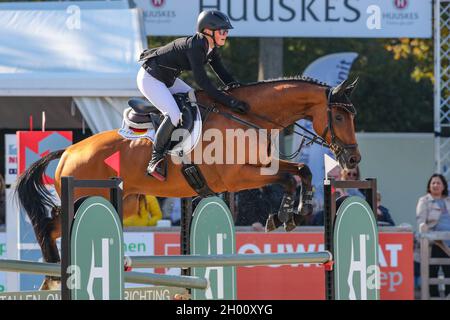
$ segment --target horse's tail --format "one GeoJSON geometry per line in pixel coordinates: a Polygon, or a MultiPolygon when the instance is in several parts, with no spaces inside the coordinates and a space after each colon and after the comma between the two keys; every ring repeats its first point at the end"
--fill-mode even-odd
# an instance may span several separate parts
{"type": "Polygon", "coordinates": [[[47,226],[51,222],[52,218],[47,215],[47,207],[54,209],[58,207],[54,202],[51,194],[43,183],[43,175],[50,162],[61,157],[65,150],[59,150],[50,153],[32,164],[18,179],[15,191],[18,195],[19,201],[20,203],[26,211],[32,223],[41,248],[46,237],[47,226]]]}

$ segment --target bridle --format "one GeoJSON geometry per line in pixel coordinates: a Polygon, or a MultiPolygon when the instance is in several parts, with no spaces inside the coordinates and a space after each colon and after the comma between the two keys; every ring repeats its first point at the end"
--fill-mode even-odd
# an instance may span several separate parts
{"type": "Polygon", "coordinates": [[[332,118],[332,108],[341,108],[352,115],[356,115],[356,110],[352,103],[333,102],[331,101],[332,95],[332,89],[328,89],[327,98],[327,127],[325,127],[324,132],[320,136],[324,141],[326,136],[329,130],[331,137],[331,142],[328,146],[333,152],[337,158],[346,153],[357,149],[358,145],[357,143],[353,144],[346,144],[342,142],[342,140],[337,137],[334,131],[333,123],[332,118]]]}
{"type": "MultiPolygon", "coordinates": [[[[279,149],[278,151],[280,155],[287,159],[295,159],[301,151],[307,141],[306,146],[316,144],[329,149],[333,151],[337,159],[342,155],[356,149],[359,144],[345,144],[336,136],[333,125],[332,110],[334,108],[342,108],[347,112],[353,115],[356,115],[356,110],[352,103],[334,102],[332,100],[332,88],[327,88],[327,125],[321,135],[318,134],[309,130],[303,126],[295,122],[294,125],[308,134],[298,132],[294,130],[293,133],[303,138],[299,146],[295,151],[288,155],[283,153],[279,149]],[[329,131],[332,139],[330,145],[326,141],[326,136],[329,131]]],[[[240,118],[229,112],[219,110],[214,104],[211,106],[206,106],[197,102],[197,105],[207,111],[204,122],[211,112],[219,114],[231,120],[252,128],[259,129],[263,129],[262,127],[252,122],[240,118]]],[[[282,130],[288,128],[262,115],[252,113],[251,116],[280,128],[282,130]]]]}

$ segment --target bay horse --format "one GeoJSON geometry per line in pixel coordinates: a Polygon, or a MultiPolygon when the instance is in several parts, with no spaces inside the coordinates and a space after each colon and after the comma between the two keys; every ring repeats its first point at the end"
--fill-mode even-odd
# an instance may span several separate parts
{"type": "MultiPolygon", "coordinates": [[[[61,176],[72,176],[77,179],[108,179],[116,174],[113,169],[105,164],[104,160],[116,152],[120,151],[121,175],[123,182],[123,214],[125,218],[138,212],[138,198],[142,193],[163,197],[192,197],[198,195],[187,182],[180,169],[180,165],[168,157],[167,180],[162,182],[145,175],[146,167],[150,158],[152,145],[148,139],[128,140],[119,135],[117,129],[96,134],[65,149],[50,153],[33,164],[19,177],[16,189],[21,204],[26,211],[32,223],[46,262],[56,263],[61,261],[55,241],[61,234],[60,208],[56,205],[44,185],[42,177],[49,162],[56,159],[60,159],[55,175],[55,190],[61,198],[61,176]],[[48,208],[52,208],[52,214],[48,214],[48,208]]],[[[300,119],[308,119],[312,121],[314,130],[317,134],[316,138],[323,139],[329,146],[342,166],[348,168],[353,168],[359,163],[361,158],[356,141],[354,125],[355,109],[349,98],[356,84],[345,81],[333,88],[311,79],[295,77],[263,81],[238,87],[229,91],[235,98],[245,101],[250,105],[250,111],[245,115],[238,114],[214,101],[203,91],[195,91],[199,105],[208,106],[214,105],[220,112],[211,112],[203,125],[203,134],[209,129],[216,129],[225,134],[226,129],[247,130],[246,122],[265,130],[285,128],[300,119]],[[233,117],[223,117],[224,113],[233,117]],[[234,121],[235,117],[242,121],[234,121]]],[[[245,160],[243,164],[229,164],[225,162],[212,164],[202,163],[199,167],[210,189],[216,193],[237,191],[256,188],[271,184],[281,184],[286,192],[282,204],[291,213],[297,184],[294,175],[301,177],[302,187],[299,214],[291,215],[283,221],[279,216],[271,215],[268,221],[269,231],[289,221],[288,231],[295,227],[298,216],[312,213],[311,199],[312,197],[311,172],[305,164],[276,159],[270,151],[270,142],[260,140],[245,146],[245,160]],[[262,152],[270,162],[278,161],[278,170],[275,174],[261,175],[261,169],[268,166],[260,161],[253,163],[249,161],[251,152],[262,152]]],[[[85,196],[97,195],[109,198],[109,190],[93,189],[75,189],[75,199],[85,196]]],[[[223,158],[232,153],[236,154],[236,143],[232,146],[223,140],[223,158]]],[[[204,142],[193,149],[192,154],[204,151],[212,141],[204,142]]],[[[53,288],[52,279],[48,277],[41,288],[53,288]]]]}

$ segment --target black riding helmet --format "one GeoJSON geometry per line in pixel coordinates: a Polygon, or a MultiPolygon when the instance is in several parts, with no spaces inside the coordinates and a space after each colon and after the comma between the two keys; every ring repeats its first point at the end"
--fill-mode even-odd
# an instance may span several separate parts
{"type": "Polygon", "coordinates": [[[197,21],[197,32],[201,32],[206,28],[210,29],[214,31],[222,29],[234,29],[230,22],[228,16],[221,12],[216,10],[208,10],[206,11],[202,11],[199,15],[197,21]]]}

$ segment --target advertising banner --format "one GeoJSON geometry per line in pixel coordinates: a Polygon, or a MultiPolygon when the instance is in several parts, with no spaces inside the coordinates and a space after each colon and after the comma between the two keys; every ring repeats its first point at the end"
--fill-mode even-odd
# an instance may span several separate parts
{"type": "Polygon", "coordinates": [[[15,134],[5,134],[5,185],[11,185],[16,181],[17,177],[17,162],[18,164],[17,155],[17,142],[15,134]]]}
{"type": "MultiPolygon", "coordinates": [[[[64,149],[72,144],[72,131],[17,131],[18,160],[18,175],[22,173],[31,165],[49,153],[58,150],[64,149]]],[[[41,261],[42,257],[41,251],[36,239],[32,224],[26,212],[20,207],[20,212],[15,214],[15,218],[18,220],[16,229],[9,232],[17,232],[15,239],[19,239],[19,244],[15,243],[8,245],[8,248],[16,247],[20,252],[10,252],[7,254],[22,260],[41,261]]],[[[19,278],[20,284],[8,283],[8,290],[20,291],[21,290],[35,290],[39,288],[45,276],[35,275],[20,274],[19,278]]],[[[44,180],[57,203],[59,200],[52,184],[54,177],[56,168],[59,160],[53,160],[48,166],[45,175],[44,180]]],[[[10,222],[7,222],[7,230],[9,230],[10,222]]],[[[8,236],[8,241],[12,241],[12,238],[8,236]]]]}
{"type": "MultiPolygon", "coordinates": [[[[0,232],[0,259],[7,259],[7,254],[6,237],[6,233],[2,232],[0,232]]],[[[0,273],[0,293],[5,292],[6,290],[6,274],[1,272],[0,273]]]]}
{"type": "Polygon", "coordinates": [[[198,14],[202,11],[213,9],[222,11],[228,15],[234,28],[229,36],[250,37],[324,37],[347,38],[351,37],[362,38],[396,38],[401,37],[430,38],[432,33],[432,2],[428,0],[387,0],[383,1],[359,0],[251,0],[135,0],[136,5],[143,9],[146,32],[148,36],[173,36],[190,35],[194,33],[198,14]]]}
{"type": "MultiPolygon", "coordinates": [[[[278,265],[247,267],[237,267],[237,299],[279,299],[320,300],[325,299],[325,280],[323,266],[314,264],[282,266],[278,265]]],[[[379,257],[381,285],[380,296],[381,300],[414,300],[413,265],[413,233],[380,233],[379,235],[379,257]]],[[[277,253],[314,252],[323,250],[323,233],[256,233],[245,232],[237,234],[236,244],[237,253],[241,254],[262,253],[277,253]]],[[[154,233],[155,255],[173,255],[180,254],[179,241],[179,233],[154,233]]],[[[159,273],[180,274],[180,268],[165,269],[154,269],[159,273]]]]}

